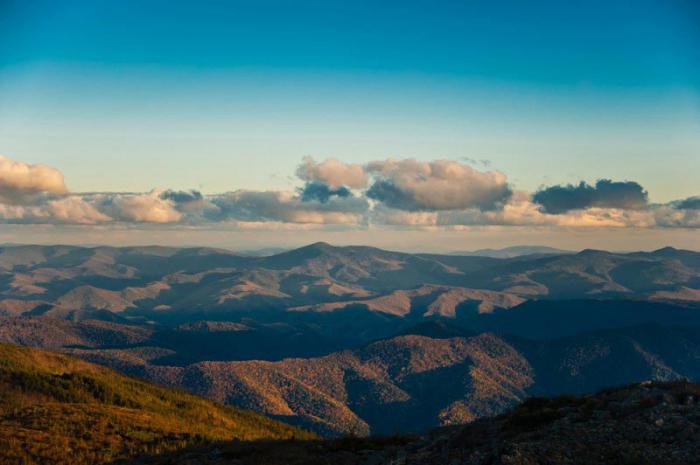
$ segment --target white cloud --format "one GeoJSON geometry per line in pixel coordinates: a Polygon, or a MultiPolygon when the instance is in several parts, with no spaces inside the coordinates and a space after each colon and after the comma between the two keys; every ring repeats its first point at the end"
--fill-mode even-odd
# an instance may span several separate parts
{"type": "Polygon", "coordinates": [[[50,224],[94,224],[112,221],[110,217],[102,213],[91,203],[78,196],[70,196],[48,201],[41,205],[12,205],[0,204],[0,220],[7,223],[50,224]]]}
{"type": "Polygon", "coordinates": [[[327,159],[322,162],[318,163],[310,156],[305,156],[296,173],[300,179],[308,182],[313,181],[317,181],[322,182],[332,189],[336,189],[343,186],[359,189],[367,186],[368,178],[367,174],[362,166],[358,164],[347,164],[339,160],[333,158],[327,159]]]}
{"type": "MultiPolygon", "coordinates": [[[[238,190],[222,194],[204,195],[200,191],[156,190],[145,193],[94,193],[72,194],[68,192],[60,171],[43,165],[32,165],[0,157],[0,223],[99,225],[170,224],[181,228],[211,227],[216,224],[243,229],[300,229],[399,226],[407,228],[516,227],[589,228],[700,228],[700,213],[698,196],[657,206],[636,202],[579,202],[562,208],[544,209],[530,193],[511,190],[505,175],[497,172],[482,172],[454,161],[385,160],[372,162],[364,166],[348,164],[332,159],[317,163],[307,156],[297,172],[306,183],[299,191],[266,191],[238,190]],[[374,182],[366,192],[359,190],[368,185],[368,178],[374,182]]],[[[608,182],[620,198],[627,199],[626,191],[647,194],[634,182],[616,183],[608,182]]],[[[549,193],[590,192],[593,186],[548,189],[549,193]]]]}
{"type": "Polygon", "coordinates": [[[47,216],[60,223],[77,224],[94,224],[112,221],[112,218],[101,212],[92,204],[77,196],[71,196],[47,202],[45,209],[48,214],[47,216]]]}
{"type": "Polygon", "coordinates": [[[432,211],[477,208],[484,210],[495,209],[510,197],[511,192],[505,175],[497,171],[481,172],[471,167],[451,160],[439,160],[428,162],[413,160],[390,160],[376,161],[367,164],[366,169],[376,180],[367,192],[367,196],[392,208],[410,211],[432,211]]]}
{"type": "Polygon", "coordinates": [[[183,214],[175,208],[173,201],[161,197],[162,190],[154,190],[144,194],[117,194],[104,199],[100,202],[102,210],[106,211],[112,218],[123,221],[142,223],[167,223],[178,222],[183,218],[183,214]]]}
{"type": "Polygon", "coordinates": [[[19,161],[15,161],[0,155],[0,203],[12,205],[32,203],[41,194],[61,195],[67,193],[63,175],[60,171],[42,164],[31,165],[19,161]]]}

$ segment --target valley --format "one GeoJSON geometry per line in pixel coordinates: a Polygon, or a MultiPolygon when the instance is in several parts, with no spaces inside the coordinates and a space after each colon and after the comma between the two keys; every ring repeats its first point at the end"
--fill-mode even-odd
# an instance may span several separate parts
{"type": "Polygon", "coordinates": [[[217,249],[10,246],[1,249],[0,342],[59,351],[163,386],[186,390],[224,404],[254,410],[325,436],[387,434],[425,431],[432,427],[465,423],[496,415],[530,397],[589,393],[607,387],[648,380],[700,379],[700,304],[694,297],[700,287],[700,253],[667,248],[655,251],[625,254],[588,250],[577,253],[539,253],[503,258],[399,253],[366,247],[336,247],[321,243],[268,256],[245,256],[217,249]]]}

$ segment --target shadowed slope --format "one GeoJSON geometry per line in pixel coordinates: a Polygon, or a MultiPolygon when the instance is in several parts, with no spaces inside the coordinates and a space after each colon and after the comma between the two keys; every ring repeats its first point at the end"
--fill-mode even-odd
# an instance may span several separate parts
{"type": "Polygon", "coordinates": [[[345,465],[388,464],[417,465],[597,465],[601,464],[616,465],[684,465],[697,463],[700,455],[700,386],[682,381],[667,383],[646,383],[608,390],[585,397],[531,398],[501,416],[482,419],[469,425],[440,428],[421,436],[402,436],[341,439],[337,440],[251,443],[222,443],[214,447],[196,447],[183,452],[156,457],[144,457],[124,463],[135,465],[182,465],[196,463],[202,465],[320,465],[324,464],[345,465]]]}

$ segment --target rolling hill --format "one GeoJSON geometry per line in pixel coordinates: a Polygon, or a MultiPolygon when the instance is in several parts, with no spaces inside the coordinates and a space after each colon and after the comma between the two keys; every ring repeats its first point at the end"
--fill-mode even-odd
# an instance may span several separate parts
{"type": "Polygon", "coordinates": [[[422,431],[435,426],[463,423],[499,413],[531,395],[586,394],[606,387],[647,380],[700,379],[700,330],[646,325],[587,332],[548,340],[532,340],[514,336],[499,336],[492,333],[474,333],[465,328],[436,322],[422,324],[398,336],[377,341],[356,349],[339,351],[322,357],[284,359],[277,361],[205,361],[177,366],[170,363],[173,352],[148,346],[125,349],[65,349],[72,355],[165,385],[182,388],[217,401],[258,411],[330,437],[350,433],[365,435],[422,431]]]}
{"type": "Polygon", "coordinates": [[[378,464],[433,465],[453,464],[468,465],[508,464],[513,465],[595,465],[603,463],[611,465],[642,464],[686,465],[696,463],[700,450],[700,386],[684,381],[669,382],[648,382],[610,389],[583,397],[563,396],[549,399],[531,398],[499,416],[482,419],[464,426],[443,427],[420,435],[340,439],[320,441],[268,441],[261,443],[221,443],[214,446],[195,447],[169,454],[141,457],[120,463],[124,465],[181,465],[193,463],[205,465],[295,465],[318,464],[355,465],[378,464]]]}
{"type": "Polygon", "coordinates": [[[158,453],[212,441],[266,439],[311,438],[310,434],[258,414],[221,405],[181,392],[154,386],[119,374],[109,369],[59,354],[0,343],[0,462],[7,465],[20,464],[55,465],[102,464],[144,453],[158,453]]]}

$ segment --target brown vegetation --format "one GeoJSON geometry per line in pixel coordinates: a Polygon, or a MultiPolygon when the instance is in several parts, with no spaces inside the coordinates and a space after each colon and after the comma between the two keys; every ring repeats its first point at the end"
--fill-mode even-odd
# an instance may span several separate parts
{"type": "Polygon", "coordinates": [[[2,344],[0,348],[0,462],[4,465],[23,464],[60,465],[100,464],[142,453],[158,453],[213,441],[300,438],[311,438],[310,434],[254,413],[216,404],[183,392],[164,389],[119,374],[109,369],[53,353],[2,344]]]}

